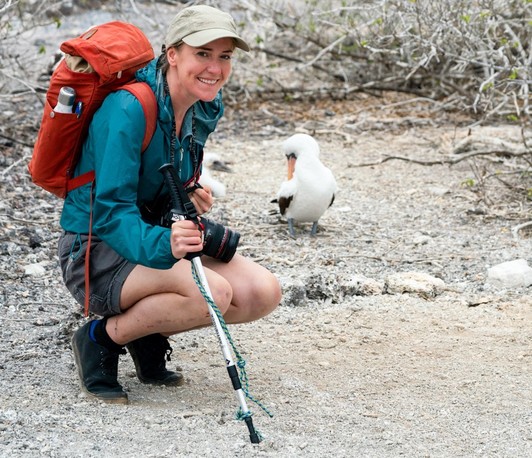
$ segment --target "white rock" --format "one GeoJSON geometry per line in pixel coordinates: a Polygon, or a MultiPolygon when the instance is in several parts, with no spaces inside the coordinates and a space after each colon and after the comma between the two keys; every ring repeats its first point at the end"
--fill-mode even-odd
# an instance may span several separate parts
{"type": "Polygon", "coordinates": [[[361,275],[355,274],[349,280],[345,286],[346,294],[351,295],[359,295],[366,296],[373,295],[382,294],[384,286],[383,282],[378,281],[361,275]]]}
{"type": "Polygon", "coordinates": [[[389,294],[400,293],[415,293],[435,296],[441,292],[445,287],[445,283],[440,279],[425,273],[417,272],[403,272],[394,274],[388,276],[385,281],[385,289],[389,294]]]}
{"type": "Polygon", "coordinates": [[[36,263],[34,264],[30,264],[26,266],[25,267],[25,275],[33,276],[38,277],[45,275],[46,271],[45,267],[40,264],[36,263]]]}
{"type": "Polygon", "coordinates": [[[432,242],[432,238],[429,236],[424,234],[416,233],[413,238],[412,241],[413,244],[418,246],[419,245],[426,245],[432,242]]]}
{"type": "Polygon", "coordinates": [[[338,212],[352,212],[352,208],[348,206],[343,206],[341,207],[337,207],[336,210],[338,212]]]}
{"type": "Polygon", "coordinates": [[[450,193],[450,189],[446,187],[432,186],[428,188],[428,191],[432,194],[436,196],[442,196],[446,194],[450,193]]]}
{"type": "Polygon", "coordinates": [[[494,266],[488,269],[487,274],[487,282],[495,286],[506,288],[527,287],[532,285],[532,269],[524,258],[511,261],[505,262],[494,266]]]}

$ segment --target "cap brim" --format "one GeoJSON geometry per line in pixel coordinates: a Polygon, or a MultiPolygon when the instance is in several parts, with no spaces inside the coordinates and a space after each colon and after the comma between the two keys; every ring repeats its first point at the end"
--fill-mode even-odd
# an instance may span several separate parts
{"type": "Polygon", "coordinates": [[[250,48],[246,42],[236,34],[232,32],[225,29],[209,29],[190,34],[185,37],[181,40],[188,45],[195,47],[200,47],[205,45],[215,40],[223,38],[233,38],[237,47],[249,53],[250,48]]]}

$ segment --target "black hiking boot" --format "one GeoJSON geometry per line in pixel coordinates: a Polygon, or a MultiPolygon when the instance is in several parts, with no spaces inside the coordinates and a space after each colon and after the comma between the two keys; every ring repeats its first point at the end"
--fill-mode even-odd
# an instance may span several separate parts
{"type": "Polygon", "coordinates": [[[170,362],[170,355],[172,351],[167,338],[160,334],[152,334],[133,341],[126,345],[135,365],[137,375],[141,383],[158,385],[175,386],[183,385],[185,381],[183,375],[166,369],[166,360],[170,362]]]}
{"type": "Polygon", "coordinates": [[[94,342],[90,339],[89,334],[90,322],[88,322],[74,333],[71,342],[80,381],[81,388],[88,396],[108,403],[117,404],[128,404],[128,398],[127,394],[117,380],[118,364],[119,354],[126,354],[125,350],[119,353],[110,351],[105,347],[94,342]]]}

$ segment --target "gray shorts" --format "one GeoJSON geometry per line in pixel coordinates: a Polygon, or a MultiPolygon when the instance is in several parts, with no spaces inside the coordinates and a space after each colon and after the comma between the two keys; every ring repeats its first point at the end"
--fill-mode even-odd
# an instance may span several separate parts
{"type": "MultiPolygon", "coordinates": [[[[89,311],[100,316],[109,316],[121,313],[120,304],[120,297],[123,284],[135,266],[117,253],[98,237],[92,235],[89,262],[90,277],[89,311]]],[[[69,232],[63,232],[59,240],[58,249],[59,258],[65,285],[79,304],[84,305],[85,297],[85,258],[88,241],[88,235],[77,234],[69,232]]]]}

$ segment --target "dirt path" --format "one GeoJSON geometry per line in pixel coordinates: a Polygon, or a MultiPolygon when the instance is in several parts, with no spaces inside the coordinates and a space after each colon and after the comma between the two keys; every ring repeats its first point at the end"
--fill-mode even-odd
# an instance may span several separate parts
{"type": "MultiPolygon", "coordinates": [[[[412,163],[392,162],[364,169],[354,166],[393,153],[431,159],[448,149],[455,129],[416,128],[394,133],[382,131],[361,133],[356,142],[347,144],[335,136],[318,136],[324,162],[331,166],[341,187],[336,202],[321,221],[318,237],[310,240],[307,226],[299,227],[296,241],[287,237],[286,222],[273,213],[270,201],[284,175],[284,161],[278,145],[290,134],[263,130],[242,142],[233,138],[230,121],[210,145],[232,163],[234,174],[219,176],[228,185],[228,196],[219,200],[212,216],[242,231],[241,252],[267,265],[280,277],[285,293],[281,307],[261,322],[230,328],[236,344],[246,360],[251,392],[275,414],[271,419],[251,403],[256,425],[266,439],[259,445],[250,445],[244,424],[232,419],[237,406],[212,328],[174,338],[174,362],[182,367],[188,382],[183,388],[150,388],[137,382],[130,359],[121,359],[120,376],[132,399],[129,406],[107,406],[81,397],[68,341],[72,332],[83,320],[61,281],[55,250],[60,202],[37,190],[29,182],[22,161],[2,175],[0,267],[2,277],[0,301],[0,455],[14,457],[159,457],[182,456],[213,457],[247,456],[414,457],[523,457],[532,455],[531,326],[532,313],[530,289],[500,290],[484,283],[488,266],[522,257],[531,261],[531,238],[514,239],[510,230],[515,221],[497,217],[497,209],[480,214],[475,196],[461,185],[472,173],[467,165],[423,167],[412,163]],[[402,293],[391,285],[394,274],[417,272],[444,281],[444,285],[402,293]],[[44,266],[43,276],[25,274],[28,265],[44,266]]],[[[494,132],[479,130],[475,134],[488,135],[494,132]]]]}

